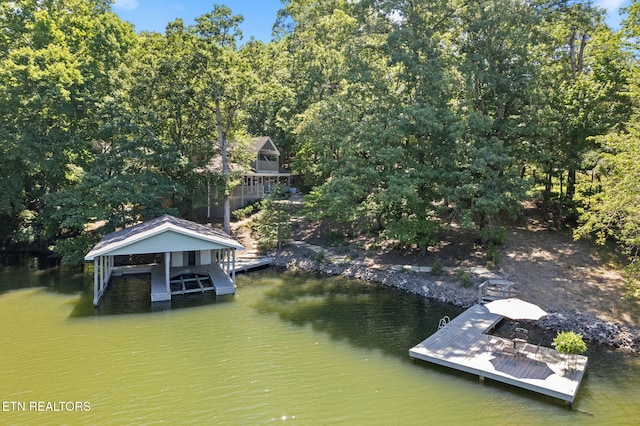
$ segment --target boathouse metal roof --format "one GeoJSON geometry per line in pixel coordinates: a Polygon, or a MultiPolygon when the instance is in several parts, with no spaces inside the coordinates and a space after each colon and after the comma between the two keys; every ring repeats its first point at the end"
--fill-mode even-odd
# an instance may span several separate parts
{"type": "Polygon", "coordinates": [[[84,258],[87,262],[93,260],[97,257],[107,255],[123,255],[204,250],[229,248],[242,250],[245,248],[223,231],[169,215],[163,216],[122,229],[104,236],[91,250],[84,258]]]}

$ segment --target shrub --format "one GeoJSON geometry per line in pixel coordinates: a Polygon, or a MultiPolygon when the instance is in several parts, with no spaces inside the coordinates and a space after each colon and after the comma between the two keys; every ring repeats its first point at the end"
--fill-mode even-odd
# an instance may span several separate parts
{"type": "Polygon", "coordinates": [[[254,205],[249,205],[245,207],[237,209],[232,212],[232,214],[236,220],[241,220],[252,214],[254,210],[254,205]]]}
{"type": "Polygon", "coordinates": [[[625,268],[625,280],[624,289],[623,300],[631,300],[631,301],[640,299],[640,262],[633,262],[625,268]]]}
{"type": "Polygon", "coordinates": [[[565,354],[581,354],[587,351],[587,347],[583,339],[582,335],[576,333],[572,331],[565,332],[559,332],[552,342],[552,346],[554,346],[558,352],[565,354]]]}
{"type": "Polygon", "coordinates": [[[487,267],[488,269],[492,269],[496,267],[500,262],[500,248],[496,246],[493,244],[489,244],[487,247],[487,254],[488,258],[487,263],[487,267]]]}
{"type": "Polygon", "coordinates": [[[253,228],[259,235],[258,241],[259,245],[263,251],[276,247],[279,249],[290,240],[292,231],[291,218],[291,213],[287,204],[276,202],[268,199],[261,202],[261,215],[253,222],[253,228]]]}
{"type": "Polygon", "coordinates": [[[456,272],[456,275],[462,287],[467,288],[471,287],[473,280],[471,274],[466,271],[462,269],[458,269],[456,272]]]}
{"type": "Polygon", "coordinates": [[[444,266],[442,262],[439,258],[436,258],[433,262],[431,266],[431,273],[436,276],[440,276],[443,275],[444,271],[444,266]]]}
{"type": "Polygon", "coordinates": [[[506,231],[503,227],[497,226],[491,226],[480,229],[480,238],[483,245],[488,246],[488,245],[501,246],[505,244],[506,238],[506,231]]]}
{"type": "Polygon", "coordinates": [[[345,237],[345,236],[342,232],[338,231],[331,231],[326,234],[327,241],[330,246],[336,246],[340,244],[344,241],[345,237]]]}
{"type": "Polygon", "coordinates": [[[315,261],[318,265],[322,266],[323,265],[327,262],[327,259],[324,251],[322,250],[321,250],[317,252],[315,256],[315,261]]]}

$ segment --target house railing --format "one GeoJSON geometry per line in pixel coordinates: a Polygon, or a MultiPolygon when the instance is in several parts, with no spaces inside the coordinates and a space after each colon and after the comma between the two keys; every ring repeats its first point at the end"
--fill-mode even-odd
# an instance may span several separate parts
{"type": "Polygon", "coordinates": [[[272,161],[258,160],[256,163],[256,171],[259,172],[265,171],[270,172],[278,172],[279,170],[279,166],[278,161],[272,161]]]}

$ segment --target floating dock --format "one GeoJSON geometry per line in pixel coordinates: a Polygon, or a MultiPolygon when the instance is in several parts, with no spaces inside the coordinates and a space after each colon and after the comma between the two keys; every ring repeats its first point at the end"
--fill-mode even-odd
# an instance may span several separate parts
{"type": "Polygon", "coordinates": [[[483,380],[487,378],[562,400],[569,406],[573,404],[588,363],[588,358],[580,355],[564,355],[553,349],[529,344],[530,353],[525,352],[519,356],[508,356],[497,349],[501,343],[510,342],[505,339],[487,334],[504,317],[489,313],[484,306],[478,304],[468,309],[425,340],[409,350],[409,356],[413,359],[417,359],[477,375],[483,380]]]}

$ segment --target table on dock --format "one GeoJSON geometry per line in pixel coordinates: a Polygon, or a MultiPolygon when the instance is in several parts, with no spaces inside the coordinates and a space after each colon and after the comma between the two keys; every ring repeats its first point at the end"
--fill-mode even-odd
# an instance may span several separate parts
{"type": "Polygon", "coordinates": [[[579,355],[564,355],[553,349],[535,346],[536,354],[518,353],[511,357],[501,353],[496,344],[500,338],[486,334],[504,317],[489,313],[486,307],[478,304],[468,309],[425,340],[409,350],[410,357],[477,375],[482,379],[487,378],[563,400],[569,405],[574,402],[577,392],[587,366],[587,357],[579,355]]]}

